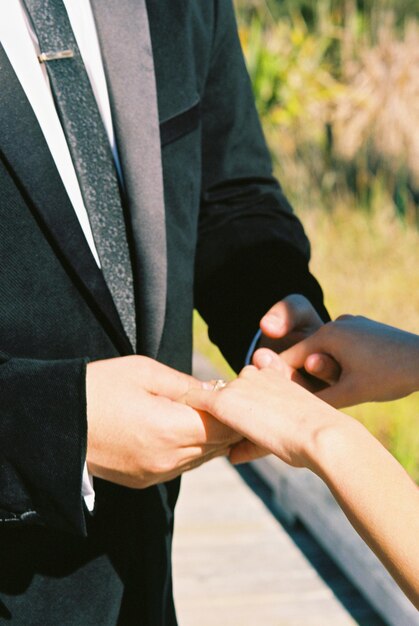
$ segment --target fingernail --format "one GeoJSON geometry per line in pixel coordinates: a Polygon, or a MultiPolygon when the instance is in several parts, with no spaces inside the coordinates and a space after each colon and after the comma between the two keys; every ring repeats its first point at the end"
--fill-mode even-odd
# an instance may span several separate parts
{"type": "Polygon", "coordinates": [[[205,390],[211,391],[214,387],[214,381],[209,381],[207,382],[202,382],[202,389],[205,390]]]}
{"type": "Polygon", "coordinates": [[[267,327],[272,330],[277,331],[281,330],[281,329],[283,325],[282,321],[278,319],[279,318],[273,315],[266,315],[266,316],[262,318],[263,324],[267,327]]]}
{"type": "Polygon", "coordinates": [[[324,371],[325,365],[324,360],[322,359],[313,359],[313,363],[309,363],[309,371],[312,373],[316,374],[320,374],[324,371]]]}
{"type": "Polygon", "coordinates": [[[271,353],[262,351],[258,353],[257,360],[259,367],[267,367],[271,364],[273,359],[273,355],[271,353]]]}

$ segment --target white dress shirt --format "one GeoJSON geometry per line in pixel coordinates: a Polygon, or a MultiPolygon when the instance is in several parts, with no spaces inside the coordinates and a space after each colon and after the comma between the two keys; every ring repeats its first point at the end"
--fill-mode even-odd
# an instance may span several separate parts
{"type": "MultiPolygon", "coordinates": [[[[67,143],[54,103],[45,68],[39,62],[37,56],[40,52],[36,36],[20,0],[0,0],[0,41],[34,111],[55,163],[89,246],[99,267],[100,263],[76,174],[67,143]]],[[[117,153],[105,76],[101,56],[96,28],[89,0],[63,0],[94,92],[114,156],[119,176],[121,175],[117,153]]],[[[94,507],[94,498],[93,481],[84,464],[82,494],[90,512],[94,507]]]]}

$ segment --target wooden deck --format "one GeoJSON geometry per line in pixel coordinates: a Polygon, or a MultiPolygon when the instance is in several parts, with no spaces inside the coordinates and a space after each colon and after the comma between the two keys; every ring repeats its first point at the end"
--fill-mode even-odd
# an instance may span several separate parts
{"type": "Polygon", "coordinates": [[[261,500],[225,459],[217,459],[184,476],[178,508],[175,532],[174,559],[175,598],[180,626],[352,626],[357,623],[366,626],[378,626],[381,622],[347,581],[342,582],[340,573],[324,565],[324,554],[320,569],[316,567],[316,556],[307,552],[309,559],[302,552],[303,543],[295,540],[270,512],[261,500]],[[325,577],[325,569],[330,572],[325,577]]]}

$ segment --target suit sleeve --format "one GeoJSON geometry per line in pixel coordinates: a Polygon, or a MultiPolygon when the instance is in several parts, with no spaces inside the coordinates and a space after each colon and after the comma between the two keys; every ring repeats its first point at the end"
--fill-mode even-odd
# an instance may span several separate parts
{"type": "Polygon", "coordinates": [[[195,305],[208,324],[210,339],[218,345],[236,371],[243,366],[247,349],[259,325],[260,318],[276,302],[291,293],[301,293],[310,300],[323,319],[329,319],[319,285],[309,271],[310,246],[302,226],[272,174],[272,164],[255,107],[250,81],[245,66],[237,31],[234,13],[230,0],[219,0],[215,5],[215,24],[212,59],[202,100],[202,113],[203,171],[201,204],[195,270],[195,305]]]}
{"type": "Polygon", "coordinates": [[[85,377],[86,361],[82,359],[51,361],[12,358],[0,352],[0,527],[4,528],[32,524],[40,524],[82,535],[86,533],[83,503],[81,492],[82,474],[86,451],[86,412],[85,377]]]}

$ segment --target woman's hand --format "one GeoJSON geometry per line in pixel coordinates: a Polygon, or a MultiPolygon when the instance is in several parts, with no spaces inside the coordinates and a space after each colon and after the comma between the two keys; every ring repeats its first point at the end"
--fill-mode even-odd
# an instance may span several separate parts
{"type": "MultiPolygon", "coordinates": [[[[326,370],[331,356],[341,367],[341,373],[337,382],[330,381],[330,386],[316,393],[319,397],[336,407],[343,407],[370,401],[382,401],[393,400],[407,395],[419,389],[419,336],[361,317],[346,315],[321,327],[317,332],[280,354],[290,367],[297,369],[304,367],[307,371],[323,380],[322,359],[325,359],[326,370]]],[[[267,363],[271,357],[266,350],[254,356],[256,361],[267,363]]]]}
{"type": "Polygon", "coordinates": [[[314,449],[320,432],[333,426],[346,418],[291,380],[292,370],[277,356],[273,355],[271,366],[260,370],[253,366],[245,367],[238,377],[224,388],[218,391],[191,389],[185,397],[187,403],[191,406],[208,413],[246,438],[232,449],[230,458],[233,463],[248,462],[271,451],[288,464],[298,467],[304,466],[314,468],[316,453],[314,449]]]}

